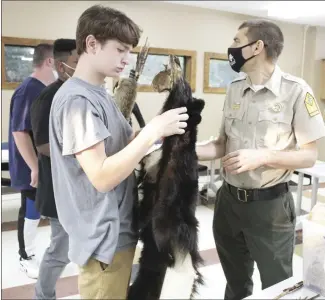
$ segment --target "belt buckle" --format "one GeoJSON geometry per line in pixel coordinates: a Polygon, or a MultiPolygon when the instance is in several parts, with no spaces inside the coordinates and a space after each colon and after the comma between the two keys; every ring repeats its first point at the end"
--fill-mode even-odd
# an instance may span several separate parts
{"type": "Polygon", "coordinates": [[[247,197],[247,191],[244,189],[238,188],[237,191],[237,197],[239,201],[247,203],[245,202],[248,202],[247,197]],[[240,196],[240,192],[244,192],[244,198],[243,200],[240,196]]]}

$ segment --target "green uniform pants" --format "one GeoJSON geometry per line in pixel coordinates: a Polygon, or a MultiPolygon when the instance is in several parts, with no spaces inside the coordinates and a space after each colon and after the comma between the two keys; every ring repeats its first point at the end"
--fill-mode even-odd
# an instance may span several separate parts
{"type": "Polygon", "coordinates": [[[253,283],[252,278],[254,262],[255,261],[260,273],[262,285],[262,290],[292,276],[292,263],[295,240],[295,228],[296,218],[293,198],[291,192],[283,194],[272,200],[261,200],[244,203],[238,200],[237,196],[231,193],[227,185],[223,184],[221,188],[218,190],[214,213],[213,226],[213,232],[217,250],[223,270],[227,280],[227,284],[225,294],[225,299],[233,300],[242,299],[251,295],[253,288],[253,283]]]}

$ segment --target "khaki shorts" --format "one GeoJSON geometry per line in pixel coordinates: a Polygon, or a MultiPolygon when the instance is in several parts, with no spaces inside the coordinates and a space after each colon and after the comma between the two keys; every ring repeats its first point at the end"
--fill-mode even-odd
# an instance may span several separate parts
{"type": "Polygon", "coordinates": [[[81,299],[126,299],[131,274],[135,248],[130,248],[116,253],[110,265],[105,264],[94,259],[90,258],[86,265],[80,268],[80,272],[78,282],[79,291],[81,299]]]}

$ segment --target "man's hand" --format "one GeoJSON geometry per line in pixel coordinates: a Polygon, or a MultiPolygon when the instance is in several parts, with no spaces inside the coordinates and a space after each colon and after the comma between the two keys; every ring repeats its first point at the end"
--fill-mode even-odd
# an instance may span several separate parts
{"type": "Polygon", "coordinates": [[[35,188],[37,188],[38,182],[38,169],[33,169],[35,170],[31,170],[31,181],[30,185],[35,188]]]}
{"type": "Polygon", "coordinates": [[[238,174],[247,171],[256,169],[266,164],[269,156],[269,150],[243,149],[228,154],[224,157],[222,159],[223,166],[227,172],[229,172],[232,174],[238,174]]]}

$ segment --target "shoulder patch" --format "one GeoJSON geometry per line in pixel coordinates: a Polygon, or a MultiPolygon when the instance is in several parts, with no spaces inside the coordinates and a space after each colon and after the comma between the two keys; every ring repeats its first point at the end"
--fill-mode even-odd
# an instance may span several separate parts
{"type": "Polygon", "coordinates": [[[320,111],[317,103],[314,97],[308,92],[307,91],[304,101],[305,105],[307,110],[310,117],[313,117],[321,113],[320,112],[320,111]]]}

